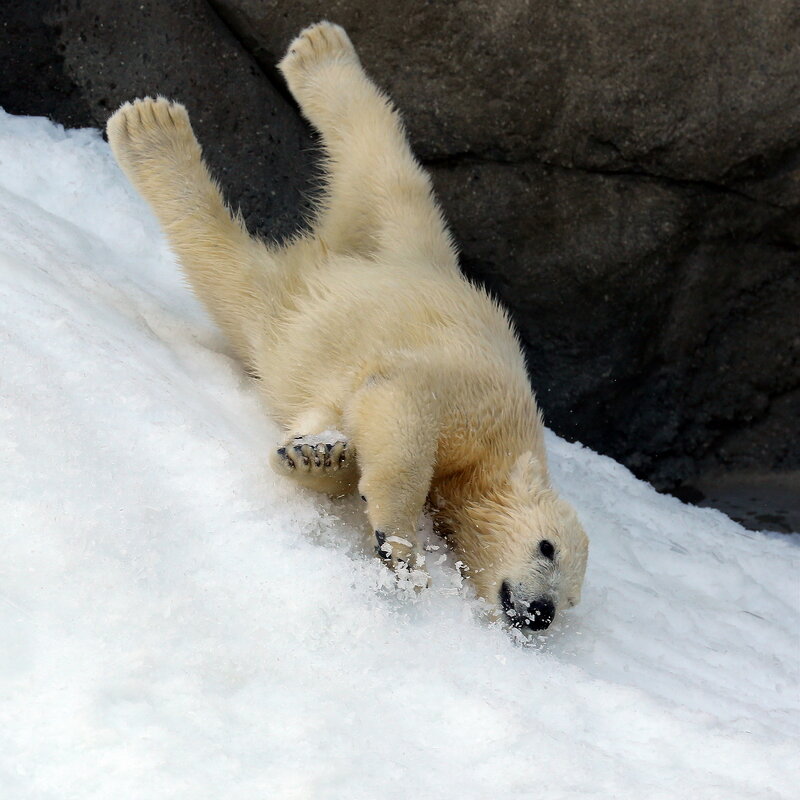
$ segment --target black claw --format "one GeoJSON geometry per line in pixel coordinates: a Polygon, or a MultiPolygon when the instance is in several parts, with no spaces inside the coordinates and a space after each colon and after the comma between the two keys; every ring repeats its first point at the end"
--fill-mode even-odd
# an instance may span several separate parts
{"type": "Polygon", "coordinates": [[[321,443],[315,447],[308,445],[303,441],[307,438],[302,435],[294,436],[292,441],[297,442],[277,449],[279,457],[285,458],[293,468],[302,463],[307,468],[313,463],[314,468],[330,468],[333,464],[330,454],[337,445],[342,445],[342,450],[337,459],[337,464],[340,468],[345,464],[348,456],[346,451],[347,443],[342,441],[321,443]],[[305,450],[311,446],[311,453],[307,456],[305,450]]]}
{"type": "Polygon", "coordinates": [[[302,446],[296,444],[293,448],[297,458],[301,459],[304,466],[308,466],[310,462],[308,458],[304,454],[302,450],[302,446]]]}
{"type": "Polygon", "coordinates": [[[390,560],[391,556],[383,550],[383,546],[386,540],[386,534],[379,530],[375,530],[375,536],[377,543],[375,551],[378,556],[384,560],[390,560]]]}

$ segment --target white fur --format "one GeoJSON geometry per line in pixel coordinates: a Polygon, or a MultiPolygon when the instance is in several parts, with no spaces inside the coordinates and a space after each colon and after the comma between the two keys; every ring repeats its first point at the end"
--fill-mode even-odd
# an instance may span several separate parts
{"type": "Polygon", "coordinates": [[[184,107],[161,98],[138,100],[119,109],[108,122],[108,137],[117,160],[157,215],[197,295],[203,300],[249,369],[256,373],[270,410],[285,429],[287,444],[296,436],[317,437],[324,431],[343,432],[353,458],[335,475],[323,465],[293,477],[334,495],[359,485],[373,528],[389,536],[393,566],[402,570],[419,551],[415,526],[427,498],[436,523],[463,561],[479,593],[497,607],[499,587],[506,580],[522,613],[530,601],[547,595],[561,608],[578,602],[586,562],[587,539],[572,509],[556,497],[549,483],[540,415],[530,388],[519,345],[505,312],[481,289],[469,283],[459,272],[455,249],[431,190],[430,179],[411,154],[398,113],[367,77],[344,30],[324,22],[302,31],[279,66],[305,115],[321,134],[327,155],[327,193],[312,232],[279,249],[250,237],[239,220],[231,216],[204,164],[184,107]],[[548,561],[538,550],[542,538],[556,546],[556,560],[548,561]]]}

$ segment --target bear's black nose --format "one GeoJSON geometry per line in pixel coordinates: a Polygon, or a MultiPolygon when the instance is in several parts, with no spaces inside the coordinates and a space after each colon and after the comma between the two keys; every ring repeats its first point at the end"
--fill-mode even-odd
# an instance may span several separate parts
{"type": "Polygon", "coordinates": [[[528,608],[527,617],[523,620],[523,625],[534,630],[542,630],[548,628],[554,619],[555,613],[555,606],[549,599],[540,599],[531,602],[528,608]]]}
{"type": "Polygon", "coordinates": [[[508,581],[502,581],[499,593],[499,599],[505,614],[509,617],[512,627],[534,630],[543,630],[549,627],[555,616],[555,605],[548,597],[542,597],[529,603],[526,609],[525,600],[521,602],[521,598],[515,598],[508,581]]]}

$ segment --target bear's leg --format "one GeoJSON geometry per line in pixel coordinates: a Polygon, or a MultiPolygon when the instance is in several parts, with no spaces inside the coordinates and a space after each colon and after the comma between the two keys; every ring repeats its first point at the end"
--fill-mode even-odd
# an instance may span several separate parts
{"type": "Polygon", "coordinates": [[[447,269],[456,269],[455,252],[440,211],[433,197],[430,179],[411,153],[400,117],[386,96],[382,94],[367,76],[345,31],[337,25],[321,22],[306,29],[293,41],[279,66],[304,114],[321,135],[328,155],[327,196],[315,229],[316,236],[331,250],[395,258],[409,258],[447,269]]]}
{"type": "MultiPolygon", "coordinates": [[[[358,461],[360,473],[359,492],[367,504],[367,511],[376,539],[376,554],[387,562],[398,573],[406,575],[415,570],[424,571],[424,559],[418,536],[418,523],[428,494],[433,473],[437,438],[436,416],[417,392],[405,390],[399,381],[386,380],[366,387],[357,393],[346,413],[349,428],[353,430],[353,440],[358,448],[358,461]]],[[[427,577],[414,582],[427,583],[427,577]]]]}
{"type": "Polygon", "coordinates": [[[234,219],[226,207],[218,187],[210,177],[184,107],[164,99],[145,98],[124,104],[109,120],[107,127],[108,139],[116,159],[132,183],[153,209],[195,292],[207,307],[245,362],[251,365],[251,344],[247,335],[270,313],[271,291],[263,284],[275,262],[267,248],[249,236],[240,220],[234,219]]]}

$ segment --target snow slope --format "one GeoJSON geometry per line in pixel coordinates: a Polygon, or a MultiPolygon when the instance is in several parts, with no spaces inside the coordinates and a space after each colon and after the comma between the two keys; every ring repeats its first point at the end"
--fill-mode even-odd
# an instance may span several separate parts
{"type": "Polygon", "coordinates": [[[593,542],[583,602],[529,647],[484,622],[448,560],[434,568],[434,586],[415,600],[396,590],[386,570],[371,557],[359,503],[335,503],[295,488],[270,473],[266,457],[278,434],[220,337],[184,287],[150,213],[127,185],[96,130],[66,131],[44,120],[0,114],[0,643],[0,795],[4,798],[726,798],[800,798],[798,663],[800,659],[800,551],[796,537],[748,532],[715,511],[693,508],[657,494],[613,461],[549,436],[555,482],[576,505],[593,542]]]}

